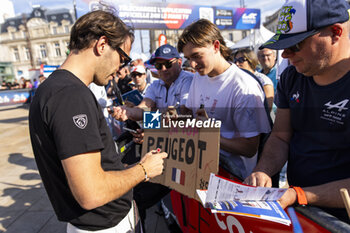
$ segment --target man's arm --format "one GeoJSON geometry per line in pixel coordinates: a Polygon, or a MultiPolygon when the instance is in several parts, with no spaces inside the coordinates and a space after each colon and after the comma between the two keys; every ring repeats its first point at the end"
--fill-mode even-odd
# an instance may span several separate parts
{"type": "Polygon", "coordinates": [[[292,131],[290,119],[290,109],[282,109],[278,108],[277,111],[276,118],[273,129],[269,138],[266,143],[261,157],[257,165],[250,176],[246,178],[245,183],[255,186],[271,187],[272,183],[270,177],[277,173],[284,165],[288,158],[289,143],[293,132],[292,131]]]}
{"type": "MultiPolygon", "coordinates": [[[[316,186],[308,187],[303,188],[307,199],[308,204],[324,207],[337,208],[346,208],[343,201],[339,189],[344,188],[350,190],[350,178],[331,182],[324,184],[316,186]]],[[[296,202],[297,198],[296,192],[290,188],[282,197],[279,201],[282,207],[284,208],[288,206],[292,205],[296,202]]]]}
{"type": "Polygon", "coordinates": [[[258,148],[260,135],[254,137],[248,138],[234,138],[230,139],[222,137],[220,137],[220,149],[222,149],[226,151],[234,154],[238,154],[247,157],[253,157],[256,153],[258,148]]]}
{"type": "MultiPolygon", "coordinates": [[[[69,186],[75,198],[82,208],[89,210],[101,206],[122,196],[132,188],[145,179],[145,173],[141,165],[136,165],[128,169],[120,171],[104,171],[101,166],[101,155],[99,151],[76,155],[61,161],[68,181],[69,186]]],[[[148,152],[143,159],[142,157],[141,163],[145,169],[149,178],[152,178],[162,173],[163,167],[163,159],[167,157],[166,152],[155,154],[148,152]]]]}
{"type": "Polygon", "coordinates": [[[114,118],[119,121],[125,121],[128,119],[136,121],[139,121],[143,119],[143,112],[145,109],[149,109],[153,110],[157,107],[154,101],[148,98],[144,98],[138,106],[133,107],[129,107],[123,106],[113,107],[113,113],[110,112],[111,116],[114,118]]]}
{"type": "Polygon", "coordinates": [[[267,100],[269,113],[271,112],[273,104],[274,94],[274,90],[273,85],[269,85],[269,84],[263,87],[265,94],[267,100]]]}

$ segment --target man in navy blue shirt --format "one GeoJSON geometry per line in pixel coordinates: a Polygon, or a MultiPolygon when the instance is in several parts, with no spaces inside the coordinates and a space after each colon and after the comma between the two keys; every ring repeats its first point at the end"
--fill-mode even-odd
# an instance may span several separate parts
{"type": "Polygon", "coordinates": [[[249,184],[260,186],[271,186],[271,178],[288,160],[288,184],[298,187],[290,187],[280,200],[282,208],[296,203],[316,205],[344,221],[349,221],[344,206],[339,190],[343,188],[350,189],[350,107],[348,91],[350,87],[350,51],[349,28],[349,5],[343,0],[293,0],[286,3],[282,8],[277,34],[264,44],[261,48],[284,49],[281,57],[288,58],[292,66],[288,67],[282,74],[278,85],[276,98],[275,102],[278,108],[274,127],[270,137],[266,144],[262,157],[251,175],[244,181],[249,184]]]}

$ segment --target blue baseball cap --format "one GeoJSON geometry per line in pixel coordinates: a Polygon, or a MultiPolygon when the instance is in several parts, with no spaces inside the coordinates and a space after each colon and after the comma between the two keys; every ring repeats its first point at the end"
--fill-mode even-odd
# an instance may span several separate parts
{"type": "Polygon", "coordinates": [[[295,45],[308,37],[317,33],[321,28],[332,25],[336,23],[342,23],[349,20],[349,4],[344,0],[286,0],[286,3],[282,6],[279,17],[276,34],[270,39],[258,48],[260,49],[267,48],[278,50],[288,48],[295,45]]]}
{"type": "Polygon", "coordinates": [[[160,46],[155,52],[154,57],[153,54],[150,60],[150,64],[154,64],[156,59],[159,59],[170,60],[174,58],[180,58],[180,56],[176,48],[168,44],[167,44],[160,46]]]}

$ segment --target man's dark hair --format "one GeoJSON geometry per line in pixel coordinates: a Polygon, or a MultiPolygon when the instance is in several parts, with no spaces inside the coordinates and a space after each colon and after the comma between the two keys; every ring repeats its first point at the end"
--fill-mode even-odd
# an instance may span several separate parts
{"type": "Polygon", "coordinates": [[[81,50],[89,48],[93,42],[97,40],[102,36],[106,36],[109,44],[113,49],[117,49],[119,47],[125,42],[127,38],[130,38],[132,44],[134,40],[134,33],[133,29],[125,24],[120,18],[109,12],[98,10],[86,14],[79,18],[73,26],[71,31],[69,47],[69,51],[77,50],[81,50]]]}

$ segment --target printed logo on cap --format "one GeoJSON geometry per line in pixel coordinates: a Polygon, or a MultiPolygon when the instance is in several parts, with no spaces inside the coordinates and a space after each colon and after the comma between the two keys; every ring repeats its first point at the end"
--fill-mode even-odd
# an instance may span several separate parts
{"type": "Polygon", "coordinates": [[[73,117],[73,121],[74,123],[78,128],[83,129],[87,126],[88,122],[88,119],[86,114],[82,114],[74,116],[73,117]]]}
{"type": "Polygon", "coordinates": [[[295,0],[287,2],[285,5],[282,6],[279,17],[278,22],[276,33],[277,34],[288,34],[304,32],[308,31],[307,24],[308,20],[307,15],[307,0],[295,0]]]}
{"type": "Polygon", "coordinates": [[[277,28],[277,33],[283,33],[283,34],[287,33],[293,29],[293,24],[292,19],[294,14],[295,16],[296,12],[295,8],[292,7],[294,6],[284,6],[281,10],[281,11],[277,28]]]}
{"type": "Polygon", "coordinates": [[[171,52],[171,49],[169,48],[164,48],[163,51],[164,54],[167,54],[171,52]]]}

